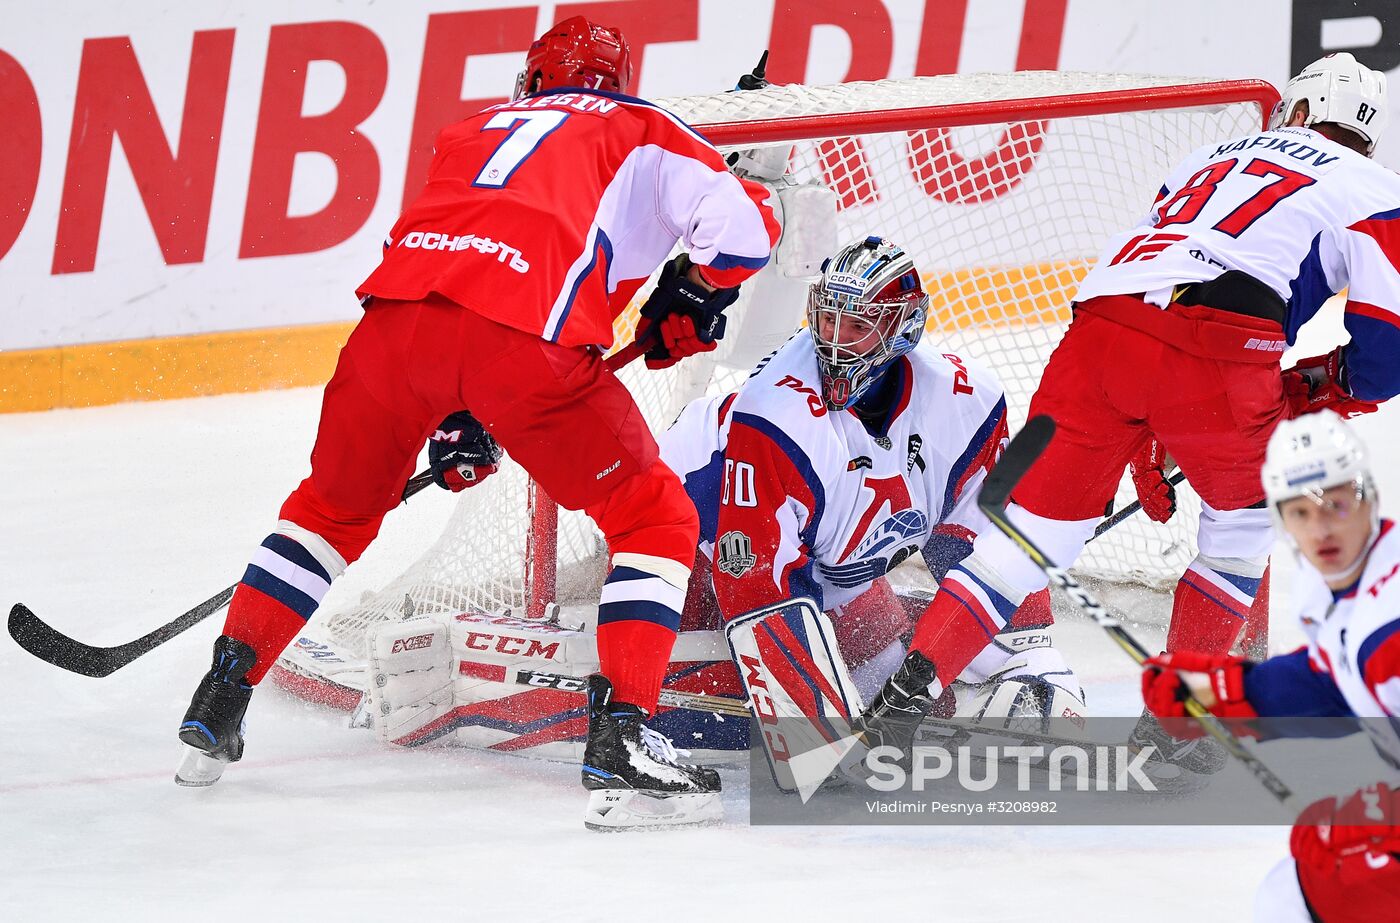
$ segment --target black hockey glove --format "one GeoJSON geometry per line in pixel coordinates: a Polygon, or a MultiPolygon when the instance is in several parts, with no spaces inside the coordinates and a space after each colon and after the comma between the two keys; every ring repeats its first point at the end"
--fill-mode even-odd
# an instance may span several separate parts
{"type": "Polygon", "coordinates": [[[713,350],[724,334],[726,321],[723,311],[738,298],[738,287],[710,291],[687,277],[692,264],[687,255],[681,254],[667,263],[663,268],[657,285],[642,307],[636,336],[654,339],[654,344],[645,354],[647,367],[651,369],[667,369],[686,356],[713,350]]]}
{"type": "Polygon", "coordinates": [[[456,492],[476,484],[497,470],[503,452],[494,439],[468,411],[460,411],[449,416],[428,440],[428,453],[434,481],[441,487],[456,492]]]}

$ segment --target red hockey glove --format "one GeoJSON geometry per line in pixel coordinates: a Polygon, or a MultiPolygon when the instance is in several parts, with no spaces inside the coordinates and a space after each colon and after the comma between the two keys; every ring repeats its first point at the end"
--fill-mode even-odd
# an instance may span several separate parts
{"type": "Polygon", "coordinates": [[[636,334],[653,338],[654,344],[645,354],[647,368],[656,370],[668,368],[686,356],[711,349],[723,336],[726,324],[724,310],[738,298],[738,288],[714,289],[693,279],[691,271],[693,265],[684,253],[670,260],[662,269],[657,285],[641,308],[641,315],[636,334]],[[678,323],[682,319],[689,324],[678,323]]]}
{"type": "Polygon", "coordinates": [[[1343,870],[1347,858],[1366,854],[1400,853],[1400,793],[1383,782],[1360,789],[1345,799],[1326,798],[1312,804],[1301,813],[1291,833],[1290,844],[1291,853],[1300,866],[1307,866],[1322,874],[1336,874],[1343,870]]]}
{"type": "Polygon", "coordinates": [[[1176,510],[1176,498],[1175,487],[1168,480],[1166,472],[1166,452],[1161,442],[1154,437],[1149,437],[1130,462],[1130,474],[1143,510],[1152,521],[1166,523],[1176,510]]]}
{"type": "Polygon", "coordinates": [[[1342,385],[1342,346],[1327,354],[1302,360],[1282,373],[1285,400],[1288,406],[1287,414],[1290,419],[1323,409],[1330,409],[1347,419],[1378,410],[1378,403],[1358,399],[1351,396],[1342,385]]]}
{"type": "Polygon", "coordinates": [[[456,492],[476,484],[498,470],[502,452],[495,440],[469,412],[463,411],[448,416],[428,440],[428,453],[434,481],[441,487],[456,492]]]}
{"type": "Polygon", "coordinates": [[[706,341],[701,339],[696,330],[694,321],[689,315],[671,314],[659,321],[658,345],[646,353],[646,365],[649,369],[658,370],[668,368],[682,359],[698,353],[709,352],[717,348],[718,343],[714,340],[706,341]],[[652,357],[664,350],[665,355],[658,358],[652,357]]]}
{"type": "MultiPolygon", "coordinates": [[[[1145,707],[1160,719],[1189,719],[1184,702],[1191,693],[1216,716],[1222,718],[1256,718],[1258,714],[1244,696],[1244,676],[1252,662],[1227,654],[1209,654],[1192,651],[1180,651],[1151,657],[1143,663],[1142,690],[1145,707]]],[[[1172,724],[1168,731],[1174,738],[1187,739],[1203,736],[1205,732],[1195,720],[1183,720],[1172,724]]]]}

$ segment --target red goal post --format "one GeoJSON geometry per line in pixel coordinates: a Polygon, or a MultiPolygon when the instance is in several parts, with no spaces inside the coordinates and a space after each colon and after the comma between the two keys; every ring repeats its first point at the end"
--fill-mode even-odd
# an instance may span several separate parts
{"type": "MultiPolygon", "coordinates": [[[[1064,329],[1075,287],[1108,236],[1141,220],[1171,166],[1196,147],[1260,130],[1280,97],[1268,82],[1051,72],[1023,72],[911,78],[821,87],[790,86],[655,101],[681,117],[725,151],[791,145],[788,168],[796,181],[824,183],[838,193],[838,239],[874,233],[894,239],[913,254],[934,302],[925,341],[991,367],[1006,388],[1013,432],[1022,422],[1043,363],[1064,329]]],[[[579,606],[587,618],[607,563],[601,538],[585,516],[558,510],[534,489],[518,466],[509,465],[482,485],[464,492],[442,535],[415,563],[358,567],[377,592],[351,603],[364,586],[334,587],[315,626],[342,651],[362,655],[366,626],[402,614],[407,597],[417,611],[503,611],[539,618],[548,603],[579,606]]],[[[1187,490],[1174,521],[1162,527],[1137,516],[1088,548],[1079,569],[1108,578],[1162,586],[1174,580],[1193,554],[1197,501],[1187,490]]],[[[688,360],[669,373],[650,373],[635,364],[622,373],[654,431],[661,432],[690,398],[736,388],[752,365],[735,359],[744,345],[727,339],[720,352],[688,360]]],[[[618,347],[632,339],[636,303],[614,324],[618,347]]],[[[747,298],[740,299],[730,330],[742,330],[747,298]]],[[[800,321],[801,304],[781,305],[792,317],[791,331],[800,321]]]]}

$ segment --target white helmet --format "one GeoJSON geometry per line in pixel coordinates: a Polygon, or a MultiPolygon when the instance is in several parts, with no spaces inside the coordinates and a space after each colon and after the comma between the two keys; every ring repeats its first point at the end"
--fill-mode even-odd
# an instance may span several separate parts
{"type": "Polygon", "coordinates": [[[1349,51],[1329,54],[1307,66],[1288,82],[1270,120],[1270,128],[1276,128],[1286,124],[1300,100],[1308,103],[1308,116],[1303,123],[1304,127],[1319,123],[1333,123],[1357,133],[1367,141],[1367,155],[1372,153],[1386,126],[1388,118],[1386,79],[1384,74],[1360,64],[1349,51]]]}
{"type": "Polygon", "coordinates": [[[1328,409],[1281,422],[1271,437],[1261,474],[1267,499],[1272,508],[1286,500],[1306,495],[1318,496],[1327,488],[1355,482],[1369,491],[1373,485],[1366,447],[1350,430],[1339,416],[1328,409]]]}

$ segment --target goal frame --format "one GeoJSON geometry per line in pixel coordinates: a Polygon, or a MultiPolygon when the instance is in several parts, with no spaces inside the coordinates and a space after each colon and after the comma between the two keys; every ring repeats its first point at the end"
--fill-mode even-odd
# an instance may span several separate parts
{"type": "MultiPolygon", "coordinates": [[[[1253,103],[1259,107],[1261,129],[1266,129],[1281,95],[1274,86],[1260,79],[1238,79],[1046,96],[1029,96],[1009,99],[742,120],[692,123],[692,127],[718,148],[813,141],[834,137],[931,130],[984,125],[1120,114],[1145,110],[1183,109],[1253,103]]],[[[527,491],[530,525],[524,552],[525,617],[545,618],[557,595],[558,508],[532,480],[527,491]]]]}

